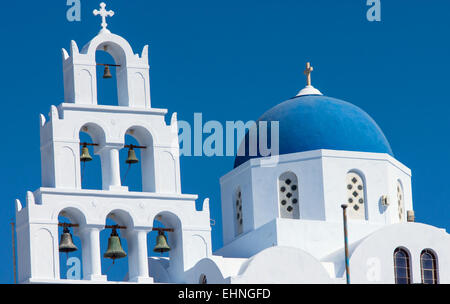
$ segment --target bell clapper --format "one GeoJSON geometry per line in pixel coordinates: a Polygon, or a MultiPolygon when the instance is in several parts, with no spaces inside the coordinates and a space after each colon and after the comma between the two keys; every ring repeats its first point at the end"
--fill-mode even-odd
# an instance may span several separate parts
{"type": "Polygon", "coordinates": [[[104,274],[107,274],[113,266],[114,264],[114,262],[112,262],[106,270],[105,272],[104,270],[104,274]]]}
{"type": "Polygon", "coordinates": [[[85,161],[82,161],[81,177],[81,182],[83,182],[84,173],[85,167],[85,161]]]}
{"type": "Polygon", "coordinates": [[[128,166],[127,171],[126,171],[123,179],[122,180],[123,183],[125,183],[127,176],[131,168],[131,163],[129,163],[128,166]]]}

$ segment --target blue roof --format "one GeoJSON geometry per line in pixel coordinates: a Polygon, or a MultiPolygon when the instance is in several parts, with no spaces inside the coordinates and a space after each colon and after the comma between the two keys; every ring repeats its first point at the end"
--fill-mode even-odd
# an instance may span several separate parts
{"type": "MultiPolygon", "coordinates": [[[[271,121],[279,121],[279,155],[322,149],[384,153],[393,155],[390,145],[382,131],[375,121],[365,112],[358,107],[350,103],[337,99],[320,95],[308,95],[293,98],[274,107],[261,116],[257,122],[258,134],[259,134],[259,121],[267,121],[268,148],[271,144],[270,131],[271,121]]],[[[245,156],[236,156],[234,166],[235,168],[252,158],[257,158],[262,156],[259,150],[259,143],[257,150],[257,155],[250,156],[248,146],[249,136],[248,131],[241,145],[245,143],[246,151],[245,156]]]]}

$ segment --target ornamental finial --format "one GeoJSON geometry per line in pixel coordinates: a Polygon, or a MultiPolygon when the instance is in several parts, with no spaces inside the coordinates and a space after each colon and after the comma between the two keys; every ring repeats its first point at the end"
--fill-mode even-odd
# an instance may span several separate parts
{"type": "Polygon", "coordinates": [[[311,86],[311,73],[314,69],[313,68],[310,64],[310,62],[307,62],[306,64],[306,68],[304,72],[305,76],[306,74],[307,80],[307,86],[311,86]]]}
{"type": "Polygon", "coordinates": [[[106,31],[109,32],[109,30],[107,28],[106,17],[113,17],[115,13],[112,10],[108,11],[104,8],[106,8],[106,4],[103,2],[101,3],[100,4],[100,10],[94,10],[93,13],[95,16],[100,15],[102,18],[102,22],[101,27],[102,25],[102,31],[106,31]]]}

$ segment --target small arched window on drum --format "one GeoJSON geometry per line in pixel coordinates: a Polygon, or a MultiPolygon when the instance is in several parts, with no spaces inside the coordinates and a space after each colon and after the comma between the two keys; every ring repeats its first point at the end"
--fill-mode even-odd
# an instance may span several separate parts
{"type": "Polygon", "coordinates": [[[236,235],[238,235],[242,234],[243,230],[243,217],[242,198],[242,193],[240,188],[238,188],[234,196],[234,201],[235,221],[235,229],[236,235]]]}
{"type": "Polygon", "coordinates": [[[352,219],[365,219],[365,185],[362,176],[355,172],[348,172],[346,179],[347,198],[348,212],[348,217],[352,219]]]}
{"type": "Polygon", "coordinates": [[[400,221],[402,221],[404,218],[405,209],[404,206],[404,194],[402,185],[399,179],[397,182],[397,194],[398,212],[398,216],[400,221]]]}
{"type": "Polygon", "coordinates": [[[292,172],[285,172],[279,177],[278,184],[278,190],[279,202],[280,214],[281,218],[299,219],[300,215],[299,208],[299,188],[297,176],[292,172]]]}

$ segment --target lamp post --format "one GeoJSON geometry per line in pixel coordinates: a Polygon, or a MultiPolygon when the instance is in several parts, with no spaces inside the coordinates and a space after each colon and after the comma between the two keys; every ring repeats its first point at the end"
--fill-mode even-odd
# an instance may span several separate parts
{"type": "Polygon", "coordinates": [[[350,284],[350,273],[349,264],[348,245],[348,240],[347,221],[347,215],[346,210],[347,206],[346,204],[342,204],[341,206],[343,210],[343,216],[344,234],[345,254],[346,277],[346,279],[347,284],[350,284]]]}

